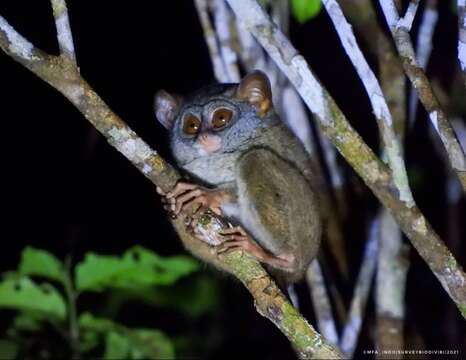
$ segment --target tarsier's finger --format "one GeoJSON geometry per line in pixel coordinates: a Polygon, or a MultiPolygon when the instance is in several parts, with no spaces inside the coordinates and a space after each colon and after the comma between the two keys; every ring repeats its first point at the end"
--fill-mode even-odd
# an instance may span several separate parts
{"type": "Polygon", "coordinates": [[[200,193],[202,193],[200,189],[195,189],[197,190],[190,191],[185,194],[178,197],[177,197],[176,201],[176,205],[175,212],[179,213],[186,203],[194,201],[195,203],[196,201],[200,203],[201,201],[196,199],[202,194],[200,193]]]}
{"type": "Polygon", "coordinates": [[[189,190],[192,190],[198,188],[198,185],[193,184],[185,182],[180,181],[175,185],[174,189],[167,193],[167,198],[177,197],[181,194],[189,190]]]}
{"type": "Polygon", "coordinates": [[[243,241],[243,242],[247,240],[247,237],[246,237],[242,235],[235,234],[231,234],[231,235],[226,236],[227,241],[243,241]]]}
{"type": "Polygon", "coordinates": [[[220,230],[219,233],[219,234],[224,235],[236,234],[240,234],[243,236],[247,236],[247,234],[240,226],[237,226],[233,227],[220,230]]]}
{"type": "Polygon", "coordinates": [[[241,248],[243,245],[243,241],[229,241],[225,242],[217,248],[217,253],[220,254],[230,250],[237,249],[241,248]]]}
{"type": "Polygon", "coordinates": [[[187,213],[190,209],[192,214],[195,212],[200,212],[201,208],[201,206],[204,210],[208,210],[205,207],[205,200],[201,197],[194,197],[183,203],[181,208],[181,212],[187,213]]]}
{"type": "Polygon", "coordinates": [[[211,211],[215,213],[216,215],[221,216],[223,215],[223,213],[220,207],[211,207],[211,209],[210,207],[211,211]]]}

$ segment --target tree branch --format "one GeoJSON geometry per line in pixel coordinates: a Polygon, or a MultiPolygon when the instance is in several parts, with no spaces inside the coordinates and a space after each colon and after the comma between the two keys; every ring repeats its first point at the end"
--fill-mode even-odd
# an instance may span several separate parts
{"type": "MultiPolygon", "coordinates": [[[[378,213],[378,220],[380,227],[378,238],[379,246],[377,267],[376,290],[376,308],[377,318],[376,345],[379,352],[376,358],[388,358],[394,354],[386,356],[382,350],[403,349],[403,326],[404,296],[408,264],[407,255],[409,246],[403,245],[400,229],[386,209],[378,213]]],[[[378,24],[372,4],[367,0],[355,2],[348,0],[341,3],[345,5],[345,11],[349,13],[357,29],[365,38],[371,50],[377,55],[382,88],[390,108],[396,132],[401,142],[404,137],[406,119],[405,106],[405,99],[406,93],[404,72],[396,53],[389,40],[378,24]]],[[[414,94],[416,101],[418,96],[414,94]]]]}
{"type": "Polygon", "coordinates": [[[335,0],[323,0],[323,3],[332,21],[344,48],[359,76],[369,97],[371,105],[377,120],[384,144],[384,151],[386,152],[389,164],[392,171],[394,183],[399,192],[400,199],[406,203],[408,207],[414,205],[414,200],[410,190],[404,161],[399,140],[396,135],[394,130],[392,117],[378,81],[368,64],[358,44],[350,25],[346,20],[340,7],[335,0]]]}
{"type": "Polygon", "coordinates": [[[242,25],[254,35],[293,84],[313,113],[319,125],[344,157],[365,182],[382,203],[393,215],[400,226],[420,255],[423,258],[462,313],[466,318],[466,275],[451,253],[416,206],[409,206],[393,190],[393,185],[390,173],[387,168],[373,153],[349,124],[341,111],[328,93],[317,80],[304,59],[294,48],[289,41],[269,19],[257,2],[253,0],[227,0],[242,25]]]}
{"type": "Polygon", "coordinates": [[[408,254],[409,250],[407,245],[403,244],[401,234],[398,226],[391,215],[384,209],[377,214],[380,222],[380,230],[378,236],[379,249],[376,288],[376,298],[377,332],[376,341],[377,349],[381,352],[379,358],[387,358],[383,356],[383,350],[403,350],[403,327],[406,280],[409,264],[408,254]]]}
{"type": "MultiPolygon", "coordinates": [[[[437,0],[428,0],[423,14],[417,38],[416,49],[417,60],[420,67],[424,70],[426,69],[432,49],[432,38],[438,19],[437,0]]],[[[410,126],[413,126],[416,115],[418,99],[415,89],[412,86],[410,90],[409,109],[409,122],[410,126]]]]}
{"type": "MultiPolygon", "coordinates": [[[[464,192],[466,192],[466,158],[464,153],[451,126],[445,113],[441,107],[433,91],[430,83],[425,73],[417,61],[410,37],[408,28],[409,22],[404,19],[400,19],[398,13],[392,0],[379,0],[382,9],[394,39],[398,52],[401,57],[405,72],[418,93],[421,102],[429,114],[430,119],[433,125],[440,137],[449,156],[451,165],[457,174],[462,184],[464,192]]],[[[416,8],[413,5],[411,12],[416,8]]]]}
{"type": "MultiPolygon", "coordinates": [[[[55,57],[46,54],[36,48],[9,25],[4,18],[0,17],[0,46],[4,52],[29,69],[64,95],[108,141],[147,177],[150,181],[159,186],[165,191],[171,190],[181,176],[167,163],[125,124],[105,103],[80,75],[74,62],[69,57],[55,57]]],[[[179,217],[171,221],[184,245],[202,259],[208,259],[216,266],[233,274],[248,288],[254,298],[258,312],[272,321],[287,337],[301,356],[305,358],[340,358],[338,352],[328,345],[324,340],[287,300],[280,290],[257,261],[241,251],[236,251],[220,256],[211,256],[216,252],[211,246],[195,238],[187,231],[184,217],[179,217]]]]}
{"type": "Polygon", "coordinates": [[[76,65],[76,58],[73,39],[69,19],[67,5],[65,0],[50,0],[52,5],[53,15],[55,19],[55,22],[57,34],[57,38],[61,55],[67,57],[76,65]]]}
{"type": "Polygon", "coordinates": [[[458,57],[463,75],[465,88],[466,86],[466,0],[457,0],[458,12],[458,57]]]}
{"type": "Polygon", "coordinates": [[[216,32],[220,46],[220,51],[224,65],[225,73],[227,80],[226,82],[240,82],[240,74],[237,62],[237,53],[233,50],[231,33],[232,23],[232,18],[230,13],[224,0],[214,0],[214,17],[216,32]]]}
{"type": "Polygon", "coordinates": [[[306,274],[307,281],[311,294],[312,302],[317,320],[318,328],[327,341],[332,345],[337,346],[339,342],[334,318],[332,312],[331,303],[327,291],[324,278],[321,267],[317,259],[314,259],[308,268],[306,274]]]}
{"type": "Polygon", "coordinates": [[[355,352],[360,332],[372,281],[374,277],[377,262],[378,244],[378,239],[377,237],[380,225],[378,217],[372,221],[368,234],[368,239],[365,246],[363,259],[356,283],[347,320],[340,341],[340,347],[345,357],[352,358],[355,352]]]}
{"type": "Polygon", "coordinates": [[[212,63],[213,68],[216,79],[220,82],[227,82],[226,72],[224,68],[224,64],[222,60],[219,47],[217,41],[216,35],[213,29],[213,27],[208,14],[208,0],[195,0],[196,7],[200,21],[204,34],[212,63]]]}

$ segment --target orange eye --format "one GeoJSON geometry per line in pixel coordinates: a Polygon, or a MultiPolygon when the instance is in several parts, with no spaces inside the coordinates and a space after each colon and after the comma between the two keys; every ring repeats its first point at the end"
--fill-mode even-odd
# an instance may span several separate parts
{"type": "Polygon", "coordinates": [[[224,127],[231,121],[233,114],[231,110],[224,108],[219,108],[213,113],[212,120],[212,125],[214,129],[220,129],[224,127]]]}
{"type": "Polygon", "coordinates": [[[192,114],[188,114],[184,119],[183,124],[183,132],[186,134],[191,135],[195,135],[199,130],[201,123],[201,121],[197,117],[192,114]]]}

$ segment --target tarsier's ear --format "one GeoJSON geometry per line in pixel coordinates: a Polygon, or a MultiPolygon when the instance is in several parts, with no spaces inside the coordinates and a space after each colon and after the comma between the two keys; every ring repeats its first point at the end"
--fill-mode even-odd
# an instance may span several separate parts
{"type": "Polygon", "coordinates": [[[156,94],[154,100],[154,108],[155,114],[157,118],[162,125],[169,130],[172,128],[175,118],[181,104],[181,99],[177,97],[171,95],[164,90],[159,90],[156,94]]]}
{"type": "Polygon", "coordinates": [[[259,116],[263,117],[272,106],[272,95],[270,82],[266,74],[259,70],[255,70],[244,77],[241,81],[238,87],[238,96],[241,100],[245,100],[256,107],[258,112],[259,116]]]}

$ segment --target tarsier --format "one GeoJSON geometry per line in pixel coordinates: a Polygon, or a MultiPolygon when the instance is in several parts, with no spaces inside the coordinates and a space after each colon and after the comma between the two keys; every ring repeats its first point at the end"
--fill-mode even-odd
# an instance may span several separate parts
{"type": "Polygon", "coordinates": [[[166,194],[158,190],[164,197],[165,207],[176,215],[182,212],[196,215],[207,208],[236,225],[221,232],[226,241],[217,247],[217,253],[239,248],[257,258],[282,285],[299,280],[319,250],[322,228],[318,197],[316,193],[316,170],[308,154],[299,140],[281,120],[273,108],[271,88],[267,76],[258,70],[245,76],[239,84],[218,84],[209,86],[183,99],[173,96],[162,90],[157,93],[155,99],[155,112],[158,119],[170,132],[171,148],[177,163],[193,182],[180,181],[173,190],[166,194]]]}

